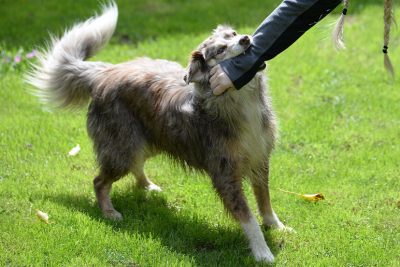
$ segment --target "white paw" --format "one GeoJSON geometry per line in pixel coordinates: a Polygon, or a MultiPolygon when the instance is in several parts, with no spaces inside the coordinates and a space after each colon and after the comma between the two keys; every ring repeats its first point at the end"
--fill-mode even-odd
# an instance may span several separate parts
{"type": "Polygon", "coordinates": [[[285,226],[282,222],[278,220],[279,221],[276,221],[272,224],[265,224],[264,222],[264,225],[273,229],[277,229],[278,231],[285,232],[295,232],[295,230],[293,228],[285,226]]]}
{"type": "Polygon", "coordinates": [[[114,210],[106,210],[102,212],[104,213],[103,214],[104,218],[109,219],[115,221],[121,221],[123,220],[123,216],[118,211],[114,210]]]}
{"type": "Polygon", "coordinates": [[[259,262],[272,263],[274,262],[274,257],[271,251],[267,248],[262,251],[256,251],[252,252],[254,253],[255,260],[259,262]]]}
{"type": "Polygon", "coordinates": [[[296,233],[296,231],[291,227],[284,226],[280,228],[277,229],[282,232],[292,233],[296,233]]]}
{"type": "Polygon", "coordinates": [[[153,183],[151,183],[144,188],[148,191],[150,191],[161,192],[162,190],[160,187],[153,183]]]}
{"type": "Polygon", "coordinates": [[[274,263],[274,257],[268,246],[265,241],[263,234],[259,225],[256,219],[252,215],[250,219],[247,223],[242,223],[243,230],[249,241],[251,250],[254,256],[256,261],[270,263],[274,263]]]}
{"type": "Polygon", "coordinates": [[[275,213],[274,212],[272,216],[264,216],[263,220],[263,224],[268,227],[279,230],[279,231],[290,232],[296,232],[290,227],[286,227],[279,219],[275,213]]]}

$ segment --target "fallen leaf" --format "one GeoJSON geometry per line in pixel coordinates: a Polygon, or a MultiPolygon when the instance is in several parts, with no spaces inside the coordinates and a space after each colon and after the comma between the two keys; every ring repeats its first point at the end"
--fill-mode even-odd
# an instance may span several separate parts
{"type": "Polygon", "coordinates": [[[316,193],[318,194],[300,194],[301,197],[306,200],[311,201],[315,201],[324,200],[324,196],[320,193],[316,193]]]}
{"type": "Polygon", "coordinates": [[[81,149],[79,144],[73,148],[69,151],[69,156],[73,156],[77,155],[80,151],[81,149]]]}
{"type": "Polygon", "coordinates": [[[316,202],[325,199],[323,195],[321,193],[313,194],[301,194],[284,190],[283,189],[279,189],[280,191],[291,194],[296,195],[305,200],[312,202],[316,202]]]}
{"type": "Polygon", "coordinates": [[[39,219],[43,221],[47,224],[49,224],[49,215],[46,213],[39,210],[36,210],[36,215],[39,219]]]}

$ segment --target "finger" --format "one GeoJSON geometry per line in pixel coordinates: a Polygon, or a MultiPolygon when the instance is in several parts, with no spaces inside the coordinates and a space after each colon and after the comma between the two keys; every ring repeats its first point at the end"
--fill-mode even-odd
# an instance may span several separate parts
{"type": "Polygon", "coordinates": [[[219,75],[215,75],[211,76],[211,78],[209,80],[211,84],[215,83],[218,78],[219,75]]]}
{"type": "Polygon", "coordinates": [[[227,90],[227,87],[221,85],[217,86],[213,91],[213,94],[217,96],[222,94],[223,93],[227,90]]]}
{"type": "Polygon", "coordinates": [[[215,81],[211,83],[210,82],[210,87],[213,91],[214,90],[219,86],[219,83],[216,81],[215,81]]]}
{"type": "Polygon", "coordinates": [[[224,77],[221,77],[221,74],[216,74],[210,78],[210,85],[211,83],[214,87],[218,86],[218,85],[223,83],[223,79],[222,78],[224,77]]]}
{"type": "Polygon", "coordinates": [[[215,76],[214,75],[218,70],[219,65],[217,65],[213,67],[210,72],[211,76],[215,76]]]}

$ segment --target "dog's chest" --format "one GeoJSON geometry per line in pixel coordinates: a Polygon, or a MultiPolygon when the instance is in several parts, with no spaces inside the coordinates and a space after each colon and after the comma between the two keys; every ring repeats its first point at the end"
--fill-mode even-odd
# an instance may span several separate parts
{"type": "Polygon", "coordinates": [[[263,117],[266,114],[263,114],[264,108],[260,103],[252,103],[252,105],[246,108],[244,108],[242,112],[243,118],[241,125],[240,138],[240,145],[242,154],[246,159],[251,166],[256,165],[264,161],[267,156],[268,150],[268,137],[267,133],[266,128],[263,122],[263,117]]]}

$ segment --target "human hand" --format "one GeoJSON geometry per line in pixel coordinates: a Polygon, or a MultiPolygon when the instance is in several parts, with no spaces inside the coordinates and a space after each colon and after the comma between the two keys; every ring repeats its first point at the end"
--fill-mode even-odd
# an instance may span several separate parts
{"type": "Polygon", "coordinates": [[[234,86],[231,80],[230,79],[222,69],[219,64],[218,64],[211,69],[210,74],[211,75],[210,80],[210,85],[214,95],[218,96],[225,92],[226,90],[230,88],[234,88],[234,86]]]}

